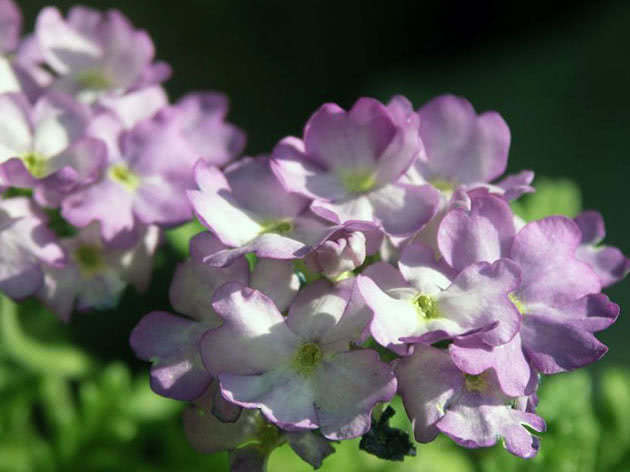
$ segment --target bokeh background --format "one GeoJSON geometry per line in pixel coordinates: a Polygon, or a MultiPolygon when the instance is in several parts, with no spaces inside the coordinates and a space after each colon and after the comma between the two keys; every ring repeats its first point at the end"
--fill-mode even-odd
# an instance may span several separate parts
{"type": "MultiPolygon", "coordinates": [[[[156,43],[157,57],[171,64],[175,74],[165,86],[173,100],[189,91],[213,89],[225,92],[231,99],[230,119],[248,132],[247,154],[266,153],[283,135],[300,134],[307,117],[324,102],[333,101],[347,108],[362,94],[388,100],[393,94],[406,94],[418,107],[433,96],[449,92],[467,97],[479,111],[498,110],[508,122],[512,135],[509,171],[532,169],[540,176],[573,181],[579,186],[583,207],[600,209],[607,223],[607,241],[630,254],[629,152],[630,128],[630,1],[555,2],[532,0],[525,2],[448,0],[371,2],[359,1],[134,0],[125,2],[88,0],[81,3],[100,9],[119,8],[138,26],[148,30],[156,43]]],[[[32,462],[6,462],[9,439],[22,448],[9,420],[0,420],[0,470],[73,470],[82,450],[98,458],[76,470],[219,470],[224,470],[226,457],[200,458],[182,441],[174,405],[154,401],[150,393],[142,390],[146,365],[134,359],[127,343],[128,333],[143,314],[153,309],[168,309],[166,295],[173,264],[183,255],[169,246],[161,252],[149,299],[127,293],[119,310],[75,318],[70,325],[61,325],[34,305],[20,308],[22,328],[45,348],[47,340],[65,339],[69,346],[79,346],[89,359],[71,359],[69,381],[62,385],[51,377],[24,380],[33,390],[21,409],[26,439],[31,430],[41,441],[41,449],[67,458],[46,469],[30,454],[32,462]],[[123,408],[121,424],[111,427],[127,440],[125,448],[110,437],[96,435],[84,442],[86,408],[81,401],[86,381],[93,382],[93,397],[135,396],[150,411],[138,419],[123,408]],[[72,418],[50,419],[48,409],[76,403],[78,423],[71,427],[72,418]],[[59,439],[74,427],[77,439],[59,439]],[[129,454],[131,466],[123,466],[123,454],[129,454]],[[81,361],[93,367],[81,371],[81,361]],[[165,450],[165,436],[171,445],[165,450]]],[[[514,462],[501,450],[486,455],[459,453],[446,440],[428,448],[420,447],[418,459],[403,463],[404,470],[483,470],[552,467],[556,470],[603,470],[624,463],[625,449],[609,460],[602,449],[621,448],[621,420],[616,408],[630,410],[630,381],[619,368],[628,367],[630,322],[623,314],[623,307],[630,307],[630,281],[625,281],[607,292],[622,308],[620,321],[600,337],[610,346],[610,353],[586,375],[561,376],[557,387],[550,381],[545,414],[563,418],[542,442],[545,456],[532,466],[514,462]],[[589,445],[595,451],[588,461],[578,454],[589,445]],[[572,391],[579,399],[561,397],[572,391]],[[580,432],[580,439],[565,439],[580,432]]],[[[399,470],[397,466],[370,459],[367,464],[354,449],[327,464],[326,470],[399,470]]],[[[18,0],[29,31],[39,10],[51,3],[39,0],[18,0]]],[[[272,470],[299,470],[283,451],[272,459],[272,470]]],[[[25,371],[38,371],[46,361],[46,351],[32,361],[25,371]]],[[[565,205],[563,194],[551,194],[549,205],[565,205]]],[[[21,387],[11,378],[15,398],[26,397],[21,387]]],[[[76,2],[57,0],[53,4],[65,11],[76,2]]],[[[8,398],[2,388],[3,375],[0,367],[0,398],[8,398]]],[[[576,192],[568,182],[562,185],[571,196],[576,192]]],[[[573,213],[577,207],[569,203],[564,212],[573,213]]],[[[28,354],[34,346],[16,346],[28,354]]],[[[122,406],[101,406],[106,418],[108,409],[122,406]]]]}

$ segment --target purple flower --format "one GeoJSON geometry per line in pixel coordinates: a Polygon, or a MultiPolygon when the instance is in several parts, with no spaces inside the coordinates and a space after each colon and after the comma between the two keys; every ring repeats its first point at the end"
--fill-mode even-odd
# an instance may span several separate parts
{"type": "Polygon", "coordinates": [[[395,369],[399,382],[399,389],[407,412],[413,423],[415,438],[421,442],[430,442],[442,431],[463,447],[473,448],[493,446],[500,438],[508,451],[517,456],[528,458],[535,456],[539,447],[539,440],[528,431],[525,425],[541,433],[546,428],[543,419],[523,409],[521,399],[505,395],[501,390],[493,371],[486,371],[479,375],[468,375],[458,369],[451,360],[447,351],[424,345],[417,345],[411,356],[398,360],[395,369]]]}
{"type": "Polygon", "coordinates": [[[438,193],[430,186],[414,186],[397,182],[401,176],[418,157],[423,148],[418,133],[418,120],[415,114],[401,117],[374,99],[362,98],[347,112],[334,104],[325,104],[310,118],[305,128],[303,141],[292,137],[286,138],[274,149],[272,165],[274,171],[286,189],[314,200],[311,207],[315,213],[336,223],[341,223],[352,220],[368,221],[380,224],[387,233],[395,235],[411,234],[426,224],[436,211],[439,199],[438,193]]]}
{"type": "Polygon", "coordinates": [[[20,11],[16,4],[11,0],[0,0],[0,54],[5,54],[13,52],[17,48],[20,37],[22,25],[22,16],[20,11]]]}
{"type": "Polygon", "coordinates": [[[125,250],[108,248],[103,246],[97,225],[92,225],[80,231],[77,236],[59,241],[68,254],[68,263],[63,267],[44,265],[44,284],[37,294],[38,298],[63,320],[68,322],[74,308],[80,311],[92,309],[107,309],[115,307],[128,283],[133,284],[140,293],[147,289],[151,277],[153,256],[159,242],[160,234],[158,227],[149,227],[143,230],[139,241],[134,247],[125,250]]]}
{"type": "Polygon", "coordinates": [[[229,267],[215,268],[202,262],[206,254],[213,253],[226,247],[208,232],[196,235],[190,242],[190,259],[178,266],[170,288],[169,296],[173,308],[190,318],[179,317],[165,312],[153,312],[143,317],[131,334],[130,343],[139,358],[153,361],[151,372],[151,386],[157,394],[182,400],[192,400],[202,394],[211,380],[211,376],[202,364],[198,346],[201,338],[206,331],[220,325],[220,319],[211,306],[212,296],[216,289],[227,282],[249,283],[271,296],[278,304],[286,309],[299,289],[299,281],[291,265],[283,261],[259,260],[251,278],[247,261],[243,257],[236,259],[229,267]]]}
{"type": "Polygon", "coordinates": [[[558,216],[528,223],[516,234],[507,256],[521,268],[521,286],[509,294],[510,298],[521,314],[521,327],[519,335],[508,345],[492,348],[482,341],[474,337],[465,341],[456,340],[450,352],[459,368],[470,374],[477,374],[482,367],[493,367],[505,392],[531,392],[534,373],[554,374],[584,366],[602,357],[607,349],[592,333],[604,329],[614,322],[619,313],[619,307],[599,292],[601,287],[600,280],[590,267],[576,258],[576,251],[582,239],[582,235],[577,225],[567,218],[558,216]]]}
{"type": "Polygon", "coordinates": [[[574,219],[582,233],[582,238],[580,246],[576,249],[576,257],[580,260],[588,264],[596,273],[600,279],[603,288],[607,287],[622,280],[630,271],[630,259],[624,256],[618,248],[600,245],[605,236],[605,228],[603,218],[598,212],[592,211],[584,211],[574,219]]]}
{"type": "MultiPolygon", "coordinates": [[[[478,115],[470,103],[466,99],[451,95],[443,95],[433,99],[417,111],[420,123],[419,132],[425,151],[414,163],[404,178],[413,183],[420,184],[429,183],[448,196],[458,187],[468,189],[484,187],[509,199],[514,199],[524,193],[534,191],[530,185],[533,179],[533,172],[525,171],[513,176],[509,176],[495,184],[489,184],[504,173],[507,163],[511,137],[509,128],[501,116],[496,112],[486,112],[478,115]]],[[[410,103],[403,97],[395,97],[392,101],[399,110],[399,114],[414,114],[410,103]]]]}
{"type": "Polygon", "coordinates": [[[188,196],[198,218],[208,228],[227,246],[232,248],[208,255],[205,261],[214,266],[226,266],[233,260],[251,251],[260,257],[276,259],[301,259],[340,231],[368,231],[374,229],[372,224],[364,222],[349,222],[336,226],[308,211],[309,199],[290,193],[282,188],[272,172],[267,158],[244,158],[229,166],[224,173],[200,160],[195,169],[195,177],[199,190],[189,191],[188,196]]]}
{"type": "Polygon", "coordinates": [[[283,432],[273,425],[267,423],[258,410],[244,410],[237,419],[231,422],[222,422],[214,415],[217,400],[215,383],[213,383],[206,393],[185,410],[183,414],[184,430],[189,441],[195,450],[202,453],[213,453],[225,450],[230,452],[231,471],[253,472],[266,470],[266,462],[270,453],[277,447],[287,442],[298,455],[316,469],[320,467],[324,459],[335,451],[329,441],[309,431],[297,432],[283,432]]]}
{"type": "Polygon", "coordinates": [[[63,195],[75,189],[78,185],[90,183],[99,177],[105,160],[105,147],[100,141],[84,136],[89,117],[89,110],[77,103],[70,97],[57,93],[51,93],[39,99],[32,108],[23,94],[0,94],[0,110],[5,120],[0,135],[0,185],[18,187],[35,188],[35,196],[41,204],[56,206],[63,195]]]}
{"type": "Polygon", "coordinates": [[[25,198],[19,197],[0,200],[0,267],[0,290],[10,297],[19,300],[34,294],[43,284],[42,262],[57,267],[62,267],[65,262],[65,255],[63,250],[57,243],[55,236],[47,227],[47,218],[32,202],[25,198]]]}
{"type": "Polygon", "coordinates": [[[451,338],[481,331],[477,336],[492,346],[504,344],[513,338],[518,331],[520,323],[520,315],[507,295],[519,287],[520,277],[518,266],[506,259],[500,259],[492,264],[485,262],[471,264],[459,273],[451,271],[443,262],[436,262],[433,251],[417,242],[402,250],[399,264],[400,272],[386,263],[373,264],[358,277],[357,286],[366,303],[374,313],[370,328],[373,337],[380,344],[404,355],[408,352],[408,343],[420,342],[434,342],[440,339],[451,338]]]}
{"type": "Polygon", "coordinates": [[[71,8],[65,20],[55,7],[43,8],[36,21],[36,35],[46,62],[60,77],[53,86],[77,96],[82,101],[91,102],[103,95],[111,93],[120,94],[133,89],[161,82],[170,76],[170,69],[163,63],[153,63],[154,53],[154,45],[145,31],[135,29],[126,17],[117,11],[111,10],[104,13],[85,7],[77,6],[71,8]]]}
{"type": "Polygon", "coordinates": [[[102,139],[108,145],[108,158],[107,167],[99,181],[74,193],[62,201],[62,214],[69,222],[78,227],[84,227],[97,220],[101,225],[102,236],[106,243],[121,246],[129,246],[137,240],[139,228],[143,225],[156,224],[162,226],[172,226],[189,220],[192,216],[190,206],[185,196],[185,189],[190,186],[191,170],[185,148],[178,136],[168,132],[168,123],[159,116],[139,123],[130,130],[126,130],[120,118],[110,112],[104,112],[93,118],[88,128],[88,134],[102,139]],[[184,158],[184,165],[180,165],[180,158],[184,158]]]}
{"type": "Polygon", "coordinates": [[[302,290],[284,318],[270,299],[259,292],[236,283],[226,284],[215,293],[213,307],[223,319],[222,326],[210,331],[202,338],[201,351],[206,367],[219,378],[223,396],[228,400],[247,408],[259,408],[268,420],[289,431],[320,428],[324,437],[334,440],[358,437],[369,430],[371,409],[378,402],[390,400],[396,391],[396,380],[389,366],[380,361],[376,352],[369,350],[349,350],[351,341],[360,339],[367,321],[362,310],[349,308],[354,280],[349,279],[333,287],[322,280],[302,290]]]}

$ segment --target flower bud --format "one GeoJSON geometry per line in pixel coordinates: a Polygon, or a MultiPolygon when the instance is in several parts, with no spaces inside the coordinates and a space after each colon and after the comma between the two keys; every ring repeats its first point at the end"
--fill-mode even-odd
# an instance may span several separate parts
{"type": "Polygon", "coordinates": [[[337,238],[329,240],[324,243],[306,258],[306,263],[309,269],[321,273],[329,278],[334,278],[338,277],[345,272],[351,271],[360,266],[365,261],[366,253],[366,236],[361,232],[354,232],[342,234],[337,238]]]}

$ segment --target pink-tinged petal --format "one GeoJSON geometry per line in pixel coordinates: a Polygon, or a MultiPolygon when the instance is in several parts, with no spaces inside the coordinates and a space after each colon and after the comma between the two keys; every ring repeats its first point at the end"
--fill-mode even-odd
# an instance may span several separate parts
{"type": "Polygon", "coordinates": [[[199,341],[208,328],[205,324],[178,317],[165,312],[152,312],[142,318],[133,330],[130,337],[130,345],[138,357],[153,363],[151,370],[151,388],[160,395],[179,400],[189,401],[199,397],[208,387],[211,377],[203,365],[198,347],[199,341]]]}
{"type": "Polygon", "coordinates": [[[320,468],[324,459],[336,451],[329,441],[315,433],[308,431],[302,431],[300,432],[290,432],[284,433],[292,450],[303,460],[309,464],[315,469],[320,468]]]}
{"type": "Polygon", "coordinates": [[[192,210],[189,202],[185,196],[185,186],[174,183],[154,175],[149,181],[143,182],[137,190],[133,204],[133,212],[142,223],[149,224],[156,224],[166,226],[174,226],[188,221],[192,219],[192,210]]]}
{"type": "Polygon", "coordinates": [[[305,154],[303,141],[294,137],[287,137],[277,144],[273,151],[273,157],[271,161],[271,166],[275,175],[287,191],[299,194],[309,198],[330,201],[340,200],[345,197],[348,193],[343,187],[341,180],[336,175],[327,172],[316,163],[309,161],[305,154]]]}
{"type": "Polygon", "coordinates": [[[34,135],[33,146],[33,151],[47,157],[56,155],[66,149],[79,138],[83,136],[90,116],[90,110],[69,96],[54,92],[49,92],[37,101],[33,108],[34,135]]]}
{"type": "Polygon", "coordinates": [[[309,200],[301,196],[284,191],[278,180],[273,173],[270,164],[270,159],[263,157],[241,159],[237,162],[230,165],[225,171],[225,175],[228,181],[234,198],[242,208],[255,214],[262,219],[273,220],[293,218],[302,213],[308,206],[309,200]]]}
{"type": "Polygon", "coordinates": [[[601,242],[605,237],[605,224],[602,216],[599,212],[593,211],[584,211],[574,218],[574,221],[580,229],[582,236],[581,243],[585,245],[595,245],[601,242]]]}
{"type": "Polygon", "coordinates": [[[520,272],[518,266],[508,259],[501,259],[492,264],[483,262],[474,264],[463,270],[454,280],[449,288],[435,296],[439,309],[440,315],[456,325],[449,328],[455,331],[445,331],[450,335],[460,335],[477,330],[483,330],[477,336],[484,342],[492,346],[504,344],[511,340],[519,330],[521,315],[508,297],[509,293],[518,288],[520,281],[520,272]]]}
{"type": "MultiPolygon", "coordinates": [[[[394,120],[397,126],[397,130],[396,134],[391,141],[380,157],[374,177],[377,183],[383,185],[397,181],[410,167],[417,160],[424,156],[424,147],[419,135],[420,117],[415,113],[410,113],[403,118],[400,116],[394,116],[394,120]]],[[[391,102],[388,108],[391,109],[391,102]]]]}
{"type": "Polygon", "coordinates": [[[401,252],[398,267],[405,280],[420,292],[429,295],[433,295],[448,288],[457,274],[451,267],[446,264],[442,258],[437,259],[435,250],[419,242],[412,242],[404,247],[401,252]]]}
{"type": "Polygon", "coordinates": [[[139,77],[133,86],[131,90],[139,90],[159,84],[168,80],[172,75],[172,69],[170,65],[162,61],[157,61],[144,68],[139,77]]]}
{"type": "Polygon", "coordinates": [[[69,322],[74,308],[76,296],[80,290],[81,286],[80,274],[77,267],[73,264],[68,264],[62,268],[56,268],[45,265],[42,268],[44,276],[44,281],[42,286],[36,295],[38,299],[64,322],[69,322]]]}
{"type": "Polygon", "coordinates": [[[468,374],[479,375],[488,369],[494,370],[503,393],[512,397],[518,397],[530,394],[537,387],[536,374],[530,367],[528,362],[523,353],[520,335],[516,334],[512,340],[501,346],[490,347],[477,341],[457,340],[449,346],[449,350],[452,361],[459,369],[468,374]]]}
{"type": "Polygon", "coordinates": [[[370,332],[378,343],[400,355],[408,354],[408,348],[401,339],[413,336],[417,334],[419,322],[417,312],[412,303],[412,298],[415,292],[412,288],[404,287],[397,291],[384,292],[372,279],[364,275],[359,275],[356,281],[357,287],[366,304],[373,312],[373,316],[370,326],[370,332]],[[391,294],[399,298],[395,298],[391,294]]]}
{"type": "Polygon", "coordinates": [[[42,205],[52,207],[58,207],[65,196],[80,186],[93,183],[100,179],[104,170],[107,160],[107,148],[102,140],[86,137],[78,140],[63,152],[51,158],[48,162],[48,166],[52,173],[47,177],[37,182],[35,190],[35,199],[42,205]]]}
{"type": "MultiPolygon", "coordinates": [[[[270,298],[281,312],[285,312],[297,294],[300,287],[300,280],[294,269],[293,263],[289,261],[259,258],[256,263],[256,267],[251,275],[250,287],[261,292],[270,298]]],[[[232,268],[234,264],[227,267],[232,268]]]]}
{"type": "Polygon", "coordinates": [[[122,121],[125,127],[129,129],[141,121],[150,118],[157,112],[164,107],[168,105],[168,98],[164,89],[158,85],[144,88],[122,95],[108,95],[100,98],[98,104],[103,107],[114,112],[122,121]]]}
{"type": "Polygon", "coordinates": [[[447,212],[439,226],[438,233],[438,245],[441,253],[447,263],[459,272],[469,265],[480,261],[493,262],[508,255],[515,233],[512,211],[506,201],[499,197],[482,193],[471,197],[471,205],[470,210],[455,208],[447,212]]]}
{"type": "Polygon", "coordinates": [[[420,118],[420,136],[425,147],[427,156],[427,162],[417,161],[417,165],[421,165],[421,174],[428,180],[438,179],[463,184],[491,181],[501,175],[506,167],[511,137],[508,126],[497,112],[486,112],[478,116],[471,104],[465,99],[449,95],[434,98],[419,110],[420,118]]]}
{"type": "Polygon", "coordinates": [[[348,113],[334,104],[326,104],[316,111],[305,126],[304,139],[308,158],[328,170],[343,171],[368,172],[374,170],[379,159],[396,134],[396,128],[386,107],[376,100],[368,98],[360,98],[348,113]]]}
{"type": "Polygon", "coordinates": [[[581,232],[575,223],[566,217],[558,216],[551,216],[538,221],[528,223],[515,237],[510,256],[521,268],[522,284],[517,294],[520,301],[526,304],[535,303],[544,303],[551,306],[562,306],[588,294],[600,292],[601,284],[595,272],[586,264],[575,258],[575,251],[581,240],[581,232]]]}
{"type": "Polygon", "coordinates": [[[177,267],[170,289],[169,294],[171,304],[176,311],[189,316],[205,323],[210,327],[215,327],[219,325],[220,320],[212,308],[211,302],[214,293],[217,288],[228,282],[239,282],[245,285],[249,280],[249,269],[245,258],[239,259],[229,266],[222,268],[216,268],[203,263],[203,257],[225,247],[211,233],[205,232],[197,235],[190,240],[190,250],[191,258],[177,267]]]}
{"type": "Polygon", "coordinates": [[[95,68],[102,58],[103,52],[100,46],[92,39],[86,37],[65,22],[59,10],[53,7],[48,7],[41,10],[36,21],[35,32],[41,47],[41,51],[46,61],[54,71],[61,75],[65,75],[74,71],[95,68]]]}
{"type": "Polygon", "coordinates": [[[120,262],[123,278],[132,285],[140,293],[145,293],[149,287],[151,279],[153,266],[153,259],[157,248],[161,240],[161,230],[156,226],[149,226],[140,235],[137,245],[128,250],[124,251],[121,257],[120,262]]]}
{"type": "Polygon", "coordinates": [[[368,197],[373,208],[374,219],[382,225],[385,232],[391,235],[409,235],[421,229],[437,212],[440,197],[438,193],[431,185],[417,186],[402,184],[392,184],[370,193],[368,197]]]}
{"type": "Polygon", "coordinates": [[[494,185],[500,189],[502,194],[503,198],[509,201],[514,200],[527,193],[532,193],[536,191],[531,184],[534,179],[534,172],[529,170],[525,170],[516,174],[512,174],[507,176],[495,184],[494,185]]]}
{"type": "Polygon", "coordinates": [[[618,248],[607,246],[597,246],[605,238],[605,226],[602,216],[598,212],[592,211],[586,211],[578,215],[574,220],[582,232],[582,241],[576,252],[576,258],[589,265],[595,272],[600,279],[603,288],[607,287],[623,279],[630,271],[630,259],[625,256],[618,248]]]}
{"type": "Polygon", "coordinates": [[[395,372],[398,379],[398,390],[403,400],[406,412],[412,422],[415,439],[420,442],[425,443],[434,440],[438,433],[436,423],[445,415],[445,411],[451,400],[464,386],[464,378],[462,374],[452,362],[447,352],[427,345],[417,344],[411,356],[401,359],[396,363],[395,372]]]}
{"type": "Polygon", "coordinates": [[[520,411],[501,405],[484,404],[484,399],[479,395],[469,395],[465,396],[467,401],[459,403],[449,409],[445,416],[437,423],[438,429],[453,439],[458,444],[469,448],[488,447],[494,445],[499,438],[503,438],[506,449],[513,454],[525,458],[531,458],[537,454],[539,445],[538,439],[534,437],[523,426],[527,426],[537,431],[541,432],[545,430],[544,420],[534,414],[520,411]]]}
{"type": "Polygon", "coordinates": [[[0,54],[6,54],[12,52],[17,48],[20,38],[22,23],[22,16],[20,11],[16,4],[11,0],[0,0],[0,54]]]}
{"type": "Polygon", "coordinates": [[[62,203],[62,216],[76,227],[84,227],[95,221],[100,222],[103,239],[109,244],[122,235],[129,234],[135,234],[134,230],[137,225],[133,212],[133,194],[117,183],[107,178],[103,178],[100,182],[78,191],[64,199],[62,203]],[[111,210],[116,207],[116,211],[111,210]]]}
{"type": "Polygon", "coordinates": [[[581,367],[601,358],[607,350],[606,346],[599,342],[591,333],[605,329],[615,322],[619,314],[619,306],[609,300],[605,294],[591,294],[576,301],[560,307],[549,307],[542,305],[528,306],[528,311],[523,321],[522,333],[523,339],[523,347],[531,358],[534,366],[539,370],[545,373],[556,373],[581,367]]]}
{"type": "Polygon", "coordinates": [[[178,125],[185,140],[190,144],[191,148],[205,160],[213,165],[221,166],[232,160],[242,152],[245,146],[245,135],[243,131],[225,121],[228,107],[227,98],[222,94],[210,92],[188,94],[179,101],[176,106],[178,113],[178,125]]]}
{"type": "Polygon", "coordinates": [[[31,151],[32,145],[33,125],[31,115],[31,109],[25,96],[21,94],[15,94],[11,93],[0,95],[0,114],[3,118],[0,124],[0,163],[15,157],[21,157],[31,151]]]}
{"type": "Polygon", "coordinates": [[[376,351],[368,350],[361,350],[336,354],[333,358],[324,361],[322,366],[316,372],[314,381],[318,386],[316,401],[316,409],[318,421],[322,434],[329,440],[340,440],[358,437],[368,432],[371,425],[371,411],[377,403],[390,401],[396,393],[397,381],[390,366],[380,361],[376,351]]]}
{"type": "Polygon", "coordinates": [[[288,328],[283,317],[270,299],[261,293],[237,283],[227,283],[215,292],[212,305],[215,311],[224,320],[223,325],[207,333],[201,341],[201,352],[205,365],[211,373],[218,374],[223,372],[239,375],[249,375],[266,371],[285,364],[292,358],[299,340],[288,328]]]}
{"type": "Polygon", "coordinates": [[[214,407],[215,389],[209,388],[206,393],[185,409],[183,415],[184,431],[189,442],[196,451],[206,454],[235,449],[240,445],[255,438],[256,432],[260,419],[258,411],[244,411],[235,422],[226,423],[221,421],[211,413],[214,407]]]}
{"type": "Polygon", "coordinates": [[[288,366],[274,368],[258,375],[244,375],[220,374],[219,377],[223,396],[230,401],[246,408],[259,408],[266,419],[284,429],[291,431],[318,428],[317,416],[315,406],[315,394],[313,384],[310,379],[301,375],[288,366]]]}
{"type": "Polygon", "coordinates": [[[210,166],[203,161],[199,161],[195,167],[195,179],[200,190],[188,191],[187,194],[196,215],[203,224],[215,233],[220,240],[228,246],[237,247],[244,245],[256,237],[263,228],[250,212],[242,208],[232,195],[230,185],[222,172],[215,167],[210,166]]]}
{"type": "Polygon", "coordinates": [[[310,284],[301,291],[291,306],[286,321],[289,328],[302,339],[316,342],[321,345],[325,345],[340,342],[345,342],[345,349],[348,349],[350,342],[359,338],[369,319],[355,319],[355,311],[348,311],[350,301],[354,286],[354,280],[348,279],[338,284],[332,284],[325,280],[320,280],[310,284]]]}
{"type": "Polygon", "coordinates": [[[37,180],[31,174],[27,168],[23,160],[18,158],[11,158],[0,164],[0,186],[5,187],[28,188],[34,188],[37,184],[37,180]]]}

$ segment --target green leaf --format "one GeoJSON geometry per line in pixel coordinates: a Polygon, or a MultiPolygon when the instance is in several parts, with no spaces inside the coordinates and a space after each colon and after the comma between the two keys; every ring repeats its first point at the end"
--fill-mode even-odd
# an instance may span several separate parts
{"type": "Polygon", "coordinates": [[[531,221],[554,215],[564,215],[572,218],[581,212],[582,202],[581,192],[578,186],[572,181],[568,179],[551,179],[543,177],[536,179],[534,185],[536,192],[532,194],[528,194],[516,201],[512,202],[512,208],[515,213],[526,221],[531,221]]]}

